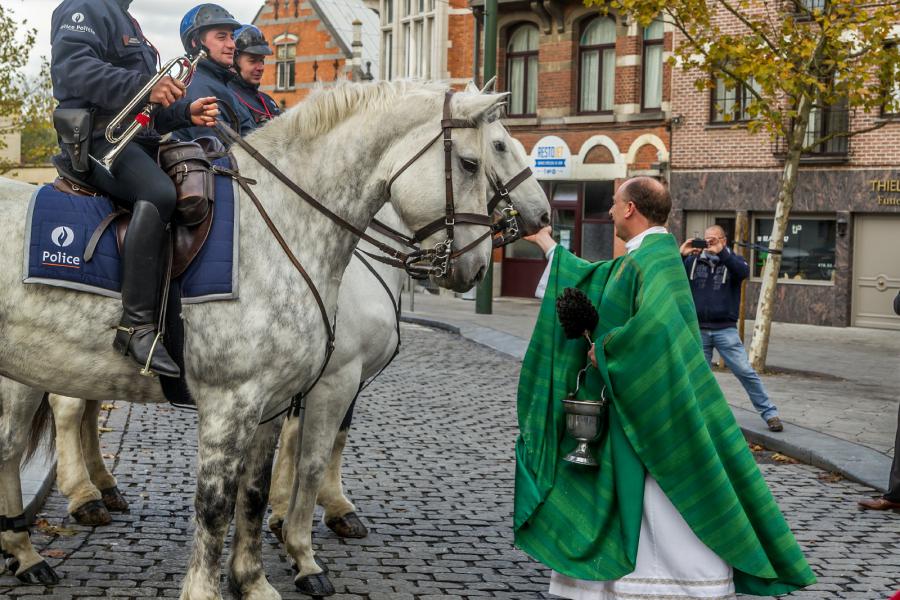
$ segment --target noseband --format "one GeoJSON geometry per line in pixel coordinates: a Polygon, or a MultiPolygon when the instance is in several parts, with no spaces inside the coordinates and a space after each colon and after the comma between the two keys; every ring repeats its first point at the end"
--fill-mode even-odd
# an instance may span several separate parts
{"type": "Polygon", "coordinates": [[[389,179],[387,187],[388,196],[390,196],[393,183],[440,139],[443,139],[445,198],[445,215],[420,228],[410,237],[393,231],[391,236],[410,247],[417,249],[419,254],[412,263],[403,266],[410,275],[444,277],[448,275],[452,267],[452,260],[475,247],[476,244],[470,244],[460,251],[452,252],[456,223],[482,226],[488,228],[489,236],[492,223],[489,212],[484,214],[457,212],[455,206],[452,173],[452,150],[453,146],[452,133],[453,129],[476,128],[475,124],[469,121],[451,118],[451,101],[455,91],[447,90],[444,99],[441,132],[431,139],[389,179]],[[443,228],[447,237],[430,249],[422,250],[418,247],[423,241],[443,228]]]}

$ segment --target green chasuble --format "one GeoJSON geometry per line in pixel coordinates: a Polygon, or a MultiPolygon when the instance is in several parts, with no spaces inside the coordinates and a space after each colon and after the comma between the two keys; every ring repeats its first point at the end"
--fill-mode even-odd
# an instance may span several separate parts
{"type": "Polygon", "coordinates": [[[757,595],[781,595],[814,583],[815,578],[769,490],[728,405],[704,357],[692,296],[675,239],[669,234],[649,234],[636,251],[612,261],[589,264],[557,246],[544,300],[522,368],[518,391],[519,436],[516,448],[517,461],[514,522],[516,545],[537,560],[565,576],[588,580],[618,580],[634,570],[641,523],[645,472],[654,478],[698,538],[733,568],[736,592],[757,595]],[[579,399],[599,399],[603,386],[611,400],[606,434],[591,449],[601,466],[589,467],[567,463],[562,457],[576,445],[565,432],[565,415],[560,400],[575,388],[576,372],[587,363],[587,341],[566,339],[555,313],[555,300],[565,287],[578,287],[594,301],[601,320],[592,335],[596,345],[599,369],[590,368],[579,399]]]}

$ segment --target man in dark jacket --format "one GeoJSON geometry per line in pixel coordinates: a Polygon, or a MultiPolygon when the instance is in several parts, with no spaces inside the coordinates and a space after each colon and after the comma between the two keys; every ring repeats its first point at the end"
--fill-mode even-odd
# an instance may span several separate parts
{"type": "Polygon", "coordinates": [[[258,89],[265,70],[265,57],[273,54],[263,33],[254,25],[245,25],[235,32],[235,43],[236,47],[234,65],[235,76],[228,84],[236,100],[246,111],[247,120],[241,124],[241,134],[243,135],[261,126],[279,114],[280,110],[274,99],[258,89]]]}
{"type": "MultiPolygon", "coordinates": [[[[898,411],[898,426],[895,436],[895,443],[893,460],[889,478],[889,483],[887,492],[883,495],[878,497],[859,500],[858,504],[864,508],[874,510],[900,510],[900,411],[898,411]]],[[[893,307],[895,314],[900,315],[900,291],[893,301],[893,307]]]]}
{"type": "Polygon", "coordinates": [[[717,349],[728,367],[741,383],[756,409],[772,431],[782,431],[783,427],[776,408],[772,403],[758,375],[750,364],[736,326],[739,311],[742,281],[749,276],[749,268],[745,260],[728,249],[724,230],[717,225],[707,229],[705,233],[706,249],[695,248],[692,240],[687,240],[680,249],[689,278],[698,317],[704,351],[707,361],[711,363],[713,348],[717,349]]]}
{"type": "MultiPolygon", "coordinates": [[[[231,123],[233,127],[240,127],[240,123],[248,119],[247,110],[237,103],[227,84],[235,76],[232,70],[235,48],[234,31],[242,26],[226,9],[214,4],[201,4],[188,11],[183,18],[180,27],[180,37],[186,51],[190,53],[202,46],[207,52],[207,58],[200,61],[187,89],[187,97],[192,100],[197,98],[210,96],[218,98],[222,103],[222,117],[226,122],[230,122],[229,106],[237,115],[239,123],[231,123]]],[[[177,139],[188,141],[215,133],[205,128],[191,127],[186,129],[180,129],[174,134],[177,139]]]]}
{"type": "Polygon", "coordinates": [[[133,212],[122,252],[122,294],[123,312],[114,343],[115,348],[153,373],[177,377],[181,372],[162,344],[157,331],[161,282],[163,278],[168,227],[176,204],[176,193],[172,181],[156,164],[160,133],[193,125],[200,129],[213,125],[217,114],[215,98],[197,96],[192,103],[184,99],[184,84],[170,77],[163,77],[125,121],[129,123],[148,100],[161,106],[153,114],[149,127],[123,149],[109,171],[87,158],[104,156],[113,146],[104,138],[107,125],[158,72],[158,53],[144,36],[136,20],[127,11],[132,0],[65,0],[53,11],[51,23],[51,73],[54,96],[59,105],[57,125],[63,148],[62,163],[92,186],[133,212]],[[65,115],[86,119],[91,112],[93,116],[90,144],[70,142],[78,135],[67,128],[65,115]]]}

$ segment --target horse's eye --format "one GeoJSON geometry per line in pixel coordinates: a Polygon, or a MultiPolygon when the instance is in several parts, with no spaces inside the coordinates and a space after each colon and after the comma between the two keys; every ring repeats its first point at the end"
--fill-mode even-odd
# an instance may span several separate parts
{"type": "Polygon", "coordinates": [[[467,172],[475,174],[479,169],[480,164],[477,159],[472,159],[460,157],[460,161],[462,166],[467,172]]]}
{"type": "Polygon", "coordinates": [[[507,146],[506,148],[506,144],[502,141],[495,141],[493,145],[494,145],[495,150],[499,152],[506,152],[507,146]]]}

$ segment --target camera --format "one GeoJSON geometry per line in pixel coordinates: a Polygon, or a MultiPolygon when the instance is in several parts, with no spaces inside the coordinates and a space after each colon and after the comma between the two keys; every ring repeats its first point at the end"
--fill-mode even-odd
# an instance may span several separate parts
{"type": "Polygon", "coordinates": [[[695,238],[691,240],[691,247],[698,249],[707,249],[708,245],[705,239],[695,238]]]}

